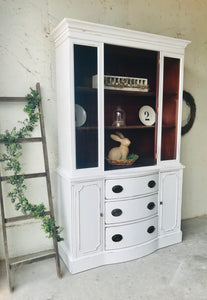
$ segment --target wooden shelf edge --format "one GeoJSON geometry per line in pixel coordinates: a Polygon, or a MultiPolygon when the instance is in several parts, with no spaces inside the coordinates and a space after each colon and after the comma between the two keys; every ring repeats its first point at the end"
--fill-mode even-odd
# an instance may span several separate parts
{"type": "MultiPolygon", "coordinates": [[[[130,126],[123,126],[119,127],[109,126],[105,126],[105,129],[110,130],[120,130],[127,129],[125,130],[132,129],[151,129],[155,128],[155,125],[150,126],[140,125],[135,125],[130,126]]],[[[84,130],[82,131],[87,130],[98,130],[98,127],[93,126],[91,126],[86,127],[78,127],[75,129],[79,131],[84,130]]]]}
{"type": "Polygon", "coordinates": [[[56,256],[55,250],[54,249],[50,249],[50,250],[41,251],[39,252],[27,255],[25,255],[13,258],[10,258],[9,262],[10,266],[11,267],[18,266],[23,264],[27,264],[42,260],[51,258],[56,256]]]}
{"type": "Polygon", "coordinates": [[[27,98],[25,97],[0,97],[0,102],[26,102],[27,100],[27,98]]]}
{"type": "MultiPolygon", "coordinates": [[[[6,218],[4,220],[6,224],[15,222],[27,220],[31,219],[35,219],[36,218],[32,215],[23,215],[21,216],[6,218]]],[[[45,213],[46,215],[50,215],[50,211],[46,211],[45,213]]]]}
{"type": "MultiPolygon", "coordinates": [[[[119,90],[113,89],[115,90],[107,89],[105,87],[104,91],[105,93],[110,94],[119,94],[135,96],[151,97],[156,95],[156,93],[154,92],[149,92],[133,91],[119,90]]],[[[83,87],[76,87],[76,91],[78,92],[93,93],[97,93],[97,88],[83,87]]]]}
{"type": "MultiPolygon", "coordinates": [[[[37,178],[42,177],[46,177],[46,172],[42,172],[40,173],[35,173],[27,174],[23,174],[25,179],[37,178]]],[[[14,175],[9,175],[11,176],[0,176],[0,181],[6,181],[12,176],[14,175]]],[[[21,176],[23,175],[19,175],[17,176],[21,176]]]]}
{"type": "MultiPolygon", "coordinates": [[[[18,142],[22,143],[26,143],[29,142],[27,143],[32,142],[42,142],[42,137],[33,137],[31,138],[22,138],[17,140],[18,142]]],[[[4,144],[5,142],[1,140],[0,139],[0,144],[4,144]]]]}

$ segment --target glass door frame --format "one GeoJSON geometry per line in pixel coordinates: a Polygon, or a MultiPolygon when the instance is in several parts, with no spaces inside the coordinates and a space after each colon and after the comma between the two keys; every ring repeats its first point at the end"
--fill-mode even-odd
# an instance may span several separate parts
{"type": "Polygon", "coordinates": [[[158,165],[163,165],[171,163],[179,163],[180,161],[180,155],[181,133],[182,114],[183,84],[184,55],[179,55],[169,52],[162,52],[161,50],[160,55],[160,72],[159,83],[160,81],[159,90],[159,101],[158,105],[159,109],[158,120],[158,129],[159,127],[158,134],[158,165]],[[164,57],[169,58],[180,59],[179,74],[179,83],[178,104],[178,108],[177,129],[177,134],[176,157],[175,159],[167,160],[161,160],[162,134],[162,122],[163,108],[164,76],[164,57]]]}
{"type": "Polygon", "coordinates": [[[104,76],[103,47],[103,43],[79,39],[72,39],[68,42],[70,42],[70,56],[71,56],[69,61],[72,62],[72,66],[68,66],[70,69],[70,79],[69,83],[70,95],[71,99],[70,100],[71,120],[70,124],[71,132],[71,140],[73,147],[71,147],[72,153],[71,169],[73,176],[80,176],[80,174],[90,176],[94,173],[95,174],[102,172],[104,169],[104,133],[103,135],[104,129],[104,88],[103,84],[104,80],[103,81],[104,76]],[[97,109],[98,117],[98,165],[97,167],[78,169],[76,167],[76,135],[75,137],[76,132],[75,123],[75,90],[74,69],[74,45],[86,46],[93,47],[97,47],[97,72],[98,78],[97,82],[98,84],[97,99],[97,103],[98,111],[97,109]]]}

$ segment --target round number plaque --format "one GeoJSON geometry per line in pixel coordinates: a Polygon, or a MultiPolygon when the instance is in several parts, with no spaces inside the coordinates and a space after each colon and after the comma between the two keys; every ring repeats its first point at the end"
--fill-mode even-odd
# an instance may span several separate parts
{"type": "Polygon", "coordinates": [[[149,126],[153,125],[155,122],[155,113],[154,109],[150,106],[144,105],[146,106],[142,106],[139,111],[139,116],[140,120],[144,125],[149,126]]]}

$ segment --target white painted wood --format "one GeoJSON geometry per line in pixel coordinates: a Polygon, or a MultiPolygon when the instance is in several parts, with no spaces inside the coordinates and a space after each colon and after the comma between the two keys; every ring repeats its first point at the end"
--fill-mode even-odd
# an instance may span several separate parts
{"type": "Polygon", "coordinates": [[[182,190],[182,179],[183,167],[180,162],[181,120],[184,56],[185,47],[190,43],[188,41],[130,30],[118,28],[70,19],[64,19],[52,33],[56,48],[56,71],[58,119],[58,148],[59,152],[58,179],[58,209],[57,213],[59,223],[64,226],[64,241],[59,245],[61,256],[72,274],[106,264],[121,262],[138,258],[153,252],[157,249],[182,241],[182,233],[180,229],[182,190]],[[152,166],[104,171],[104,150],[104,43],[156,51],[160,58],[157,94],[158,99],[157,148],[157,164],[152,166]],[[73,50],[74,44],[86,45],[92,47],[96,47],[98,52],[97,64],[98,70],[97,78],[98,88],[98,168],[76,169],[74,98],[74,55],[73,50]],[[180,58],[180,80],[177,141],[177,158],[169,161],[161,161],[162,112],[163,90],[163,63],[164,57],[180,58]],[[123,234],[123,239],[119,242],[113,242],[112,237],[116,234],[123,234]],[[111,211],[118,208],[124,212],[118,217],[112,216],[111,211]],[[121,185],[124,190],[117,194],[111,189],[116,185],[121,185]],[[146,207],[150,201],[156,204],[154,209],[150,210],[146,207]],[[155,231],[151,234],[146,231],[151,226],[155,226],[155,231]],[[157,184],[151,189],[148,184],[152,179],[157,184]]]}
{"type": "Polygon", "coordinates": [[[77,249],[78,255],[83,255],[89,253],[98,251],[102,244],[102,219],[101,215],[102,211],[101,206],[102,206],[101,202],[102,196],[102,182],[92,182],[90,183],[80,184],[75,186],[75,195],[76,207],[77,219],[76,217],[77,225],[77,231],[76,233],[78,237],[78,247],[77,249]]]}
{"type": "Polygon", "coordinates": [[[158,150],[159,154],[158,158],[159,158],[161,166],[166,164],[169,165],[170,163],[179,162],[180,160],[180,154],[181,134],[182,112],[183,92],[183,79],[184,73],[183,75],[184,67],[184,55],[181,55],[175,54],[171,52],[163,52],[161,53],[160,62],[161,67],[160,76],[160,82],[162,82],[162,84],[160,84],[161,92],[160,99],[161,97],[161,99],[159,107],[160,111],[159,118],[160,118],[159,123],[160,132],[158,133],[159,137],[159,143],[157,143],[161,146],[161,142],[162,142],[161,138],[162,132],[162,124],[163,96],[163,91],[162,93],[163,87],[163,77],[164,59],[168,57],[175,58],[180,60],[179,83],[179,93],[178,98],[179,96],[178,105],[178,114],[177,133],[177,137],[176,154],[176,158],[170,161],[161,160],[161,148],[158,150]]]}
{"type": "Polygon", "coordinates": [[[184,40],[153,34],[147,33],[131,30],[93,23],[71,19],[70,18],[66,18],[52,31],[51,35],[55,41],[58,47],[65,39],[74,37],[77,38],[86,39],[86,36],[92,40],[99,41],[103,41],[107,43],[130,46],[145,49],[164,50],[162,51],[174,50],[174,53],[178,52],[183,53],[185,47],[191,42],[184,40]]]}
{"type": "Polygon", "coordinates": [[[181,197],[182,171],[178,171],[176,172],[162,173],[161,176],[161,192],[160,197],[162,205],[160,206],[161,210],[160,217],[160,229],[162,234],[177,230],[180,230],[180,213],[181,197]]]}
{"type": "Polygon", "coordinates": [[[105,220],[106,224],[110,224],[117,223],[133,221],[149,217],[154,215],[157,214],[158,210],[158,196],[159,195],[156,194],[148,196],[134,199],[133,199],[117,201],[107,201],[105,204],[105,220]],[[116,213],[113,211],[116,210],[119,209],[120,211],[120,215],[116,216],[116,213]]]}
{"type": "Polygon", "coordinates": [[[106,228],[106,250],[118,249],[126,247],[130,247],[139,244],[144,243],[157,237],[158,233],[158,219],[159,218],[155,217],[154,218],[140,222],[119,226],[115,226],[106,228]],[[116,235],[121,235],[122,237],[121,241],[115,242],[113,241],[113,237],[116,235]],[[149,234],[148,230],[152,225],[154,228],[154,232],[150,233],[149,234]]]}
{"type": "Polygon", "coordinates": [[[131,197],[139,195],[145,195],[143,194],[153,193],[157,192],[158,188],[158,174],[152,174],[152,175],[140,177],[122,179],[108,180],[106,180],[106,199],[122,198],[131,197]],[[114,192],[113,189],[116,186],[120,186],[122,187],[122,191],[118,193],[114,192]],[[152,181],[156,182],[155,183],[155,186],[150,188],[148,183],[152,181]]]}

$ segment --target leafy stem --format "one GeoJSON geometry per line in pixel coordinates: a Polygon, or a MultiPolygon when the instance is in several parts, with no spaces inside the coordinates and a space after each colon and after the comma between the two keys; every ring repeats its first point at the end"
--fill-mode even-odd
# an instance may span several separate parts
{"type": "Polygon", "coordinates": [[[35,205],[31,204],[25,195],[25,192],[27,188],[25,184],[25,178],[21,171],[22,171],[21,165],[19,159],[22,155],[22,145],[20,139],[26,138],[30,137],[32,133],[38,122],[40,114],[38,110],[38,106],[40,101],[40,96],[36,90],[30,89],[32,91],[26,96],[27,102],[24,108],[24,112],[26,112],[28,116],[25,120],[19,123],[23,126],[19,129],[15,127],[10,131],[6,130],[3,134],[0,134],[0,141],[3,142],[6,147],[5,153],[0,154],[0,162],[5,162],[4,171],[12,171],[13,175],[9,177],[8,182],[12,187],[11,191],[7,194],[10,198],[12,203],[14,203],[16,210],[21,211],[25,215],[30,214],[36,218],[41,220],[42,224],[41,226],[49,238],[56,236],[58,242],[64,240],[60,235],[61,231],[62,233],[63,228],[56,225],[54,219],[46,214],[46,209],[43,203],[39,205],[35,205]]]}

